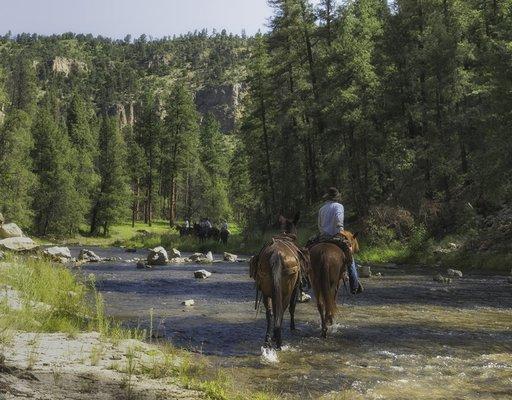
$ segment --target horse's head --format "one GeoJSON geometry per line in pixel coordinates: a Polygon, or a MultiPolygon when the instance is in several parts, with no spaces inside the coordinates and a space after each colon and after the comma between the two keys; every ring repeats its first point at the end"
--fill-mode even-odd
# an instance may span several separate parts
{"type": "Polygon", "coordinates": [[[297,235],[297,224],[299,220],[300,216],[300,212],[297,212],[292,220],[289,219],[284,217],[285,216],[280,215],[278,219],[281,231],[287,234],[297,235]]]}
{"type": "Polygon", "coordinates": [[[359,244],[357,238],[359,234],[358,232],[354,233],[350,232],[351,231],[344,230],[343,233],[343,235],[347,238],[350,243],[351,244],[353,253],[357,253],[359,250],[359,244]]]}

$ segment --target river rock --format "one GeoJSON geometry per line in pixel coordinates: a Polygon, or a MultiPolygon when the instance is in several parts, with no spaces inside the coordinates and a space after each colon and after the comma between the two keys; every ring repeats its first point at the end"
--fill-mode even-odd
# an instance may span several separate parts
{"type": "Polygon", "coordinates": [[[150,265],[166,265],[168,261],[168,256],[167,251],[162,247],[160,246],[153,249],[151,249],[149,255],[148,253],[147,262],[150,265]]]}
{"type": "Polygon", "coordinates": [[[175,248],[173,248],[169,253],[169,255],[170,259],[181,258],[181,252],[175,248]]]}
{"type": "Polygon", "coordinates": [[[19,237],[23,237],[23,233],[21,229],[14,223],[9,223],[7,224],[2,224],[0,227],[0,239],[19,237]]]}
{"type": "Polygon", "coordinates": [[[359,265],[358,267],[359,276],[362,278],[370,278],[372,275],[370,266],[363,265],[359,265]]]}
{"type": "Polygon", "coordinates": [[[203,269],[202,270],[198,270],[194,272],[194,277],[197,279],[206,279],[210,277],[212,275],[211,272],[207,271],[203,269]]]}
{"type": "Polygon", "coordinates": [[[192,262],[195,262],[201,259],[205,258],[205,255],[201,253],[194,253],[189,257],[192,262]]]}
{"type": "Polygon", "coordinates": [[[13,237],[11,238],[7,238],[0,241],[0,249],[15,251],[29,251],[34,249],[39,246],[31,239],[27,237],[13,237]]]}
{"type": "Polygon", "coordinates": [[[188,300],[186,300],[181,303],[182,305],[187,306],[193,306],[195,304],[194,300],[190,299],[188,300]]]}
{"type": "Polygon", "coordinates": [[[311,300],[311,296],[308,294],[304,292],[300,292],[299,298],[298,299],[299,303],[306,303],[310,301],[311,300]]]}
{"type": "Polygon", "coordinates": [[[437,275],[432,279],[436,282],[444,283],[448,284],[452,282],[452,279],[450,278],[445,277],[440,274],[437,275]]]}
{"type": "Polygon", "coordinates": [[[460,270],[450,269],[447,270],[447,274],[449,277],[456,278],[462,278],[463,274],[460,270]]]}
{"type": "Polygon", "coordinates": [[[214,258],[212,252],[210,251],[209,250],[206,254],[206,259],[207,259],[211,262],[213,262],[214,258]]]}
{"type": "Polygon", "coordinates": [[[81,249],[78,259],[82,261],[89,262],[101,262],[104,260],[96,254],[91,250],[85,249],[81,249]]]}
{"type": "Polygon", "coordinates": [[[224,252],[223,257],[224,261],[231,262],[237,262],[238,258],[238,256],[237,255],[226,252],[224,252]]]}
{"type": "Polygon", "coordinates": [[[65,247],[61,247],[53,246],[55,247],[50,247],[45,249],[42,253],[46,255],[53,259],[58,261],[62,261],[64,259],[67,261],[71,260],[72,257],[69,248],[65,247]]]}

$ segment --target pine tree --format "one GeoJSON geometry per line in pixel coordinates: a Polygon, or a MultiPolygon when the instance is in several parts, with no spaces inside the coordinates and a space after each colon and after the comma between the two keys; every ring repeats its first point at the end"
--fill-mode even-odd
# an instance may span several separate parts
{"type": "Polygon", "coordinates": [[[97,164],[100,180],[99,188],[95,196],[95,202],[92,211],[90,233],[96,235],[100,234],[100,229],[104,235],[108,235],[110,227],[113,223],[118,222],[128,215],[130,195],[129,194],[128,177],[126,171],[126,153],[125,144],[123,140],[118,121],[116,117],[110,117],[105,115],[102,119],[99,135],[99,154],[97,164]]]}
{"type": "Polygon", "coordinates": [[[178,83],[174,88],[165,105],[165,115],[163,127],[163,133],[162,144],[163,154],[162,165],[163,179],[168,190],[169,206],[169,219],[171,227],[174,224],[177,213],[176,209],[178,189],[178,180],[180,173],[188,164],[191,156],[197,154],[198,138],[198,117],[194,102],[191,93],[183,83],[178,83]]]}
{"type": "Polygon", "coordinates": [[[21,110],[13,110],[8,114],[2,126],[0,124],[0,211],[8,218],[23,227],[27,228],[31,226],[32,218],[32,192],[35,181],[32,171],[32,161],[30,157],[30,152],[33,147],[33,142],[30,130],[31,121],[29,115],[25,112],[21,110]]]}
{"type": "Polygon", "coordinates": [[[93,122],[95,117],[91,109],[86,103],[79,93],[75,92],[71,100],[67,115],[67,124],[68,134],[75,153],[75,159],[76,169],[74,170],[75,180],[75,186],[80,198],[79,205],[83,211],[84,215],[89,212],[92,206],[92,198],[93,192],[99,184],[99,178],[95,170],[94,161],[96,157],[98,143],[97,136],[97,132],[93,122]]]}
{"type": "Polygon", "coordinates": [[[74,172],[75,167],[74,153],[68,136],[59,122],[59,117],[56,113],[56,97],[49,91],[40,107],[33,130],[33,134],[35,145],[33,151],[34,169],[38,179],[38,183],[34,198],[35,222],[35,228],[38,234],[45,235],[51,234],[60,235],[69,235],[77,232],[83,219],[79,196],[74,186],[74,172]]]}
{"type": "Polygon", "coordinates": [[[9,93],[11,104],[10,103],[11,108],[23,110],[31,114],[35,104],[37,88],[36,83],[35,69],[32,60],[27,51],[20,51],[14,57],[9,82],[9,93]]]}
{"type": "Polygon", "coordinates": [[[201,127],[200,136],[200,142],[201,146],[200,150],[202,166],[204,168],[206,180],[202,197],[203,207],[203,214],[215,220],[225,219],[229,218],[231,212],[228,199],[228,184],[227,180],[229,171],[229,162],[230,156],[228,147],[225,138],[220,130],[220,125],[213,115],[209,113],[205,116],[201,127]]]}

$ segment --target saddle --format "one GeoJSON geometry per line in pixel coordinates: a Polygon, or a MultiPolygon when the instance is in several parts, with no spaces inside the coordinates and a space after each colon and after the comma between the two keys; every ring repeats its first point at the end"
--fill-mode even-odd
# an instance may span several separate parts
{"type": "Polygon", "coordinates": [[[345,265],[349,265],[352,263],[353,255],[351,249],[350,251],[351,244],[348,238],[342,233],[335,235],[317,234],[309,239],[306,244],[306,248],[309,250],[315,245],[321,243],[330,243],[335,245],[340,248],[343,252],[345,256],[345,265]]]}
{"type": "Polygon", "coordinates": [[[258,254],[252,257],[249,262],[250,268],[250,277],[256,280],[260,256],[266,248],[276,243],[281,243],[294,252],[298,260],[300,266],[299,273],[299,282],[301,282],[303,278],[308,276],[308,272],[310,268],[310,263],[309,250],[306,248],[300,248],[296,242],[297,238],[296,235],[288,234],[283,233],[272,237],[270,241],[266,243],[261,249],[258,254]]]}

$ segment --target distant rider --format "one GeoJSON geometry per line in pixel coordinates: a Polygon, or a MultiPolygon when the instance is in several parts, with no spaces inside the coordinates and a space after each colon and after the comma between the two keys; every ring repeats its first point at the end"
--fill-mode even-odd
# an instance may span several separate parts
{"type": "MultiPolygon", "coordinates": [[[[330,187],[324,197],[326,200],[319,211],[318,218],[318,226],[321,236],[335,237],[340,235],[344,229],[344,208],[340,202],[340,194],[336,188],[330,187]]],[[[362,292],[363,288],[359,280],[356,264],[354,259],[352,256],[352,263],[348,268],[348,272],[351,291],[354,294],[358,294],[362,292]]],[[[353,250],[350,246],[350,251],[354,251],[353,250]]]]}

